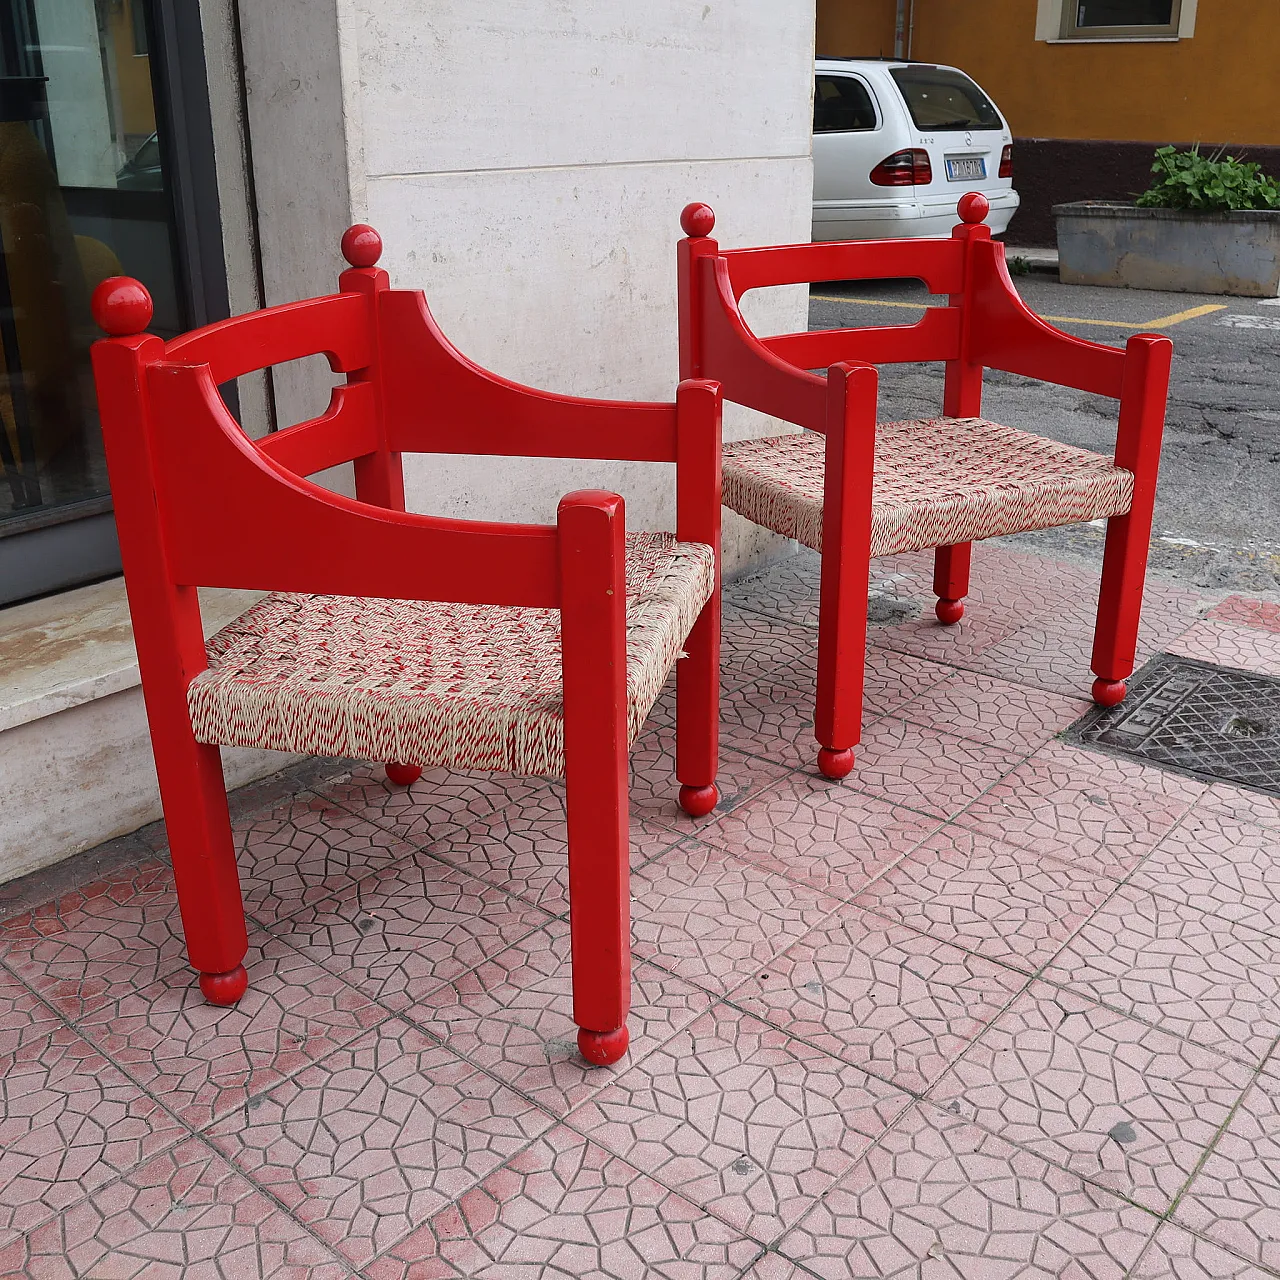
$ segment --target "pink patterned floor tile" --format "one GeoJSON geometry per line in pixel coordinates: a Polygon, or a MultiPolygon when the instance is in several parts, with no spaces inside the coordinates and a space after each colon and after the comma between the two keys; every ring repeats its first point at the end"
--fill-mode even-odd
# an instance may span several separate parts
{"type": "Polygon", "coordinates": [[[1280,1272],[1280,1076],[1268,1069],[1255,1082],[1175,1211],[1175,1220],[1255,1263],[1280,1272]]]}
{"type": "Polygon", "coordinates": [[[798,1266],[777,1253],[769,1252],[742,1274],[740,1280],[810,1280],[812,1274],[803,1270],[798,1266]]]}
{"type": "Polygon", "coordinates": [[[760,571],[751,572],[726,585],[724,595],[726,604],[775,617],[789,623],[816,628],[818,615],[819,585],[821,558],[818,553],[803,550],[798,554],[778,562],[760,571]]]}
{"type": "Polygon", "coordinates": [[[1093,638],[1093,623],[1079,624],[1070,618],[1041,617],[1021,627],[966,664],[978,668],[994,677],[1016,682],[1058,695],[1080,699],[1088,697],[1094,677],[1090,667],[1093,638]]]}
{"type": "Polygon", "coordinates": [[[937,620],[932,602],[923,603],[921,616],[894,625],[877,628],[874,636],[877,646],[909,653],[935,662],[954,666],[969,665],[1013,634],[1027,622],[1027,614],[1018,608],[998,603],[981,604],[970,597],[966,601],[966,612],[958,623],[945,626],[937,620]]]}
{"type": "Polygon", "coordinates": [[[722,622],[722,652],[721,661],[722,687],[730,688],[762,681],[784,684],[812,693],[816,680],[818,634],[816,628],[730,608],[725,610],[722,622]]]}
{"type": "Polygon", "coordinates": [[[992,746],[1026,754],[1044,745],[1088,710],[1090,704],[1080,699],[1068,698],[970,672],[960,672],[935,685],[899,709],[900,718],[938,730],[944,730],[992,746]]]}
{"type": "Polygon", "coordinates": [[[1254,627],[1243,627],[1220,622],[1203,621],[1196,624],[1165,647],[1168,652],[1228,667],[1248,670],[1267,675],[1280,675],[1280,634],[1254,627]]]}
{"type": "MultiPolygon", "coordinates": [[[[568,856],[564,793],[562,788],[549,785],[507,809],[474,823],[470,828],[429,845],[426,852],[551,913],[562,914],[568,910],[568,856]]],[[[631,866],[636,867],[676,843],[682,836],[669,828],[642,817],[631,818],[631,866]]]]}
{"type": "Polygon", "coordinates": [[[756,1016],[903,1089],[922,1093],[1024,987],[1026,979],[1007,969],[848,906],[831,916],[734,993],[733,1001],[756,1016]]]}
{"type": "Polygon", "coordinates": [[[1206,795],[1207,784],[1199,780],[1124,757],[1086,748],[1060,739],[1049,742],[1036,753],[1036,759],[1054,762],[1113,789],[1137,789],[1185,802],[1188,806],[1206,795]]]}
{"type": "Polygon", "coordinates": [[[1161,1226],[1152,1242],[1131,1274],[1131,1280],[1269,1280],[1275,1273],[1263,1271],[1249,1262],[1170,1223],[1161,1226]]]}
{"type": "Polygon", "coordinates": [[[760,1247],[602,1148],[561,1125],[551,1130],[363,1271],[370,1280],[434,1280],[457,1276],[475,1280],[513,1280],[517,1277],[571,1277],[575,1280],[638,1280],[642,1276],[670,1280],[734,1280],[760,1247]]]}
{"type": "Polygon", "coordinates": [[[1032,852],[1054,856],[1120,879],[1129,873],[1171,829],[1190,807],[1190,799],[1150,792],[1117,775],[1110,757],[1071,749],[1054,742],[1026,761],[963,812],[957,819],[959,825],[1032,852]]]}
{"type": "Polygon", "coordinates": [[[884,718],[864,730],[862,743],[855,751],[854,771],[850,778],[858,788],[895,803],[943,818],[951,817],[1020,764],[1023,754],[1001,750],[894,718],[884,718]]]}
{"type": "MultiPolygon", "coordinates": [[[[0,970],[0,1244],[11,1233],[27,1233],[59,1211],[180,1138],[185,1131],[157,1102],[148,1096],[16,980],[0,970]]],[[[0,1260],[0,1274],[12,1274],[0,1260]]]]}
{"type": "Polygon", "coordinates": [[[359,884],[353,893],[306,908],[273,928],[279,936],[386,1007],[403,1012],[432,990],[548,922],[547,913],[463,872],[425,855],[384,869],[359,884]]]}
{"type": "Polygon", "coordinates": [[[932,836],[855,899],[858,905],[993,960],[1032,974],[1049,961],[1088,917],[1116,889],[1115,883],[1088,869],[1014,848],[983,834],[952,825],[932,836]]]}
{"type": "Polygon", "coordinates": [[[1207,618],[1242,626],[1253,627],[1274,633],[1280,633],[1280,603],[1247,598],[1239,595],[1233,595],[1225,599],[1208,611],[1207,618]]]}
{"type": "Polygon", "coordinates": [[[1276,875],[1277,833],[1208,809],[1197,809],[1172,832],[1134,875],[1133,883],[1158,895],[1280,937],[1280,882],[1276,875]]]}
{"type": "Polygon", "coordinates": [[[0,1251],[0,1274],[32,1280],[72,1280],[76,1277],[161,1280],[348,1280],[350,1270],[200,1140],[192,1138],[141,1166],[0,1251]]]}
{"type": "Polygon", "coordinates": [[[551,1116],[398,1019],[391,1019],[225,1118],[210,1131],[211,1139],[224,1154],[343,1256],[363,1266],[494,1170],[552,1124],[551,1116]]]}
{"type": "Polygon", "coordinates": [[[779,1242],[778,1250],[827,1280],[874,1276],[947,1280],[1123,1280],[1157,1225],[1151,1215],[968,1123],[921,1103],[906,1114],[849,1174],[779,1242]]]}
{"type": "Polygon", "coordinates": [[[68,892],[33,911],[11,918],[0,925],[0,953],[8,965],[72,1021],[187,964],[172,871],[165,862],[149,861],[140,865],[120,867],[111,877],[68,892]]]}
{"type": "Polygon", "coordinates": [[[304,794],[266,814],[262,814],[235,829],[241,885],[246,911],[264,925],[282,919],[308,904],[351,891],[360,880],[384,866],[411,854],[414,849],[389,831],[315,795],[304,794]]]}
{"type": "Polygon", "coordinates": [[[543,780],[512,775],[431,768],[424,771],[420,779],[408,788],[389,783],[381,764],[361,764],[350,775],[320,788],[320,793],[330,801],[392,832],[396,837],[418,846],[444,837],[518,801],[543,784],[543,780]]]}
{"type": "Polygon", "coordinates": [[[591,1068],[581,1059],[576,1045],[577,1027],[572,1018],[571,968],[568,923],[558,920],[427,995],[409,1011],[414,1021],[453,1050],[515,1087],[553,1114],[562,1115],[708,1009],[713,998],[706,992],[644,962],[633,965],[629,1056],[612,1069],[591,1068]]]}
{"type": "Polygon", "coordinates": [[[739,859],[712,846],[689,840],[649,863],[632,876],[633,956],[651,960],[678,976],[718,994],[730,992],[831,913],[838,903],[813,889],[739,859]]]}
{"type": "Polygon", "coordinates": [[[699,831],[699,838],[751,862],[840,898],[851,898],[939,826],[942,819],[930,818],[853,789],[848,782],[834,783],[823,778],[792,774],[699,831]]]}
{"type": "Polygon", "coordinates": [[[819,747],[814,732],[814,691],[812,687],[802,690],[774,682],[760,682],[725,691],[721,700],[721,741],[724,746],[763,758],[790,769],[801,767],[813,768],[819,747]]]}
{"type": "Polygon", "coordinates": [[[1042,976],[1179,1035],[1256,1065],[1264,1059],[1280,1034],[1280,941],[1250,929],[1134,886],[1123,886],[1086,924],[1042,976]]]}
{"type": "Polygon", "coordinates": [[[849,1065],[738,1011],[719,1005],[572,1112],[569,1123],[593,1139],[746,1234],[767,1243],[798,1218],[845,1173],[907,1105],[908,1097],[849,1065]]]}
{"type": "Polygon", "coordinates": [[[1196,813],[1212,811],[1228,816],[1238,822],[1246,822],[1275,831],[1280,831],[1280,797],[1272,796],[1223,783],[1212,784],[1196,807],[1196,813]]]}
{"type": "Polygon", "coordinates": [[[206,1003],[191,970],[180,970],[87,1016],[80,1025],[86,1037],[195,1129],[207,1124],[300,1068],[353,1039],[386,1016],[386,1012],[353,987],[269,935],[252,935],[245,962],[250,986],[236,1006],[218,1007],[206,1003]]]}
{"type": "Polygon", "coordinates": [[[877,716],[897,713],[904,704],[935,686],[953,673],[953,668],[914,655],[872,645],[867,649],[864,671],[864,724],[877,716]]]}
{"type": "Polygon", "coordinates": [[[931,1097],[957,1114],[1085,1178],[1162,1214],[1192,1174],[1250,1080],[1250,1068],[1063,990],[1034,982],[935,1087],[931,1097]]]}

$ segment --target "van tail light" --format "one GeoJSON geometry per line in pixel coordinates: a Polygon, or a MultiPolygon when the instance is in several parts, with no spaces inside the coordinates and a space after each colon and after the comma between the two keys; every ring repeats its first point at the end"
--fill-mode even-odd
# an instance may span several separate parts
{"type": "Polygon", "coordinates": [[[887,157],[871,171],[870,180],[873,184],[888,187],[898,187],[927,185],[932,182],[932,170],[928,152],[922,148],[900,150],[887,157]]]}
{"type": "Polygon", "coordinates": [[[1003,148],[998,173],[998,177],[1002,179],[1008,178],[1012,180],[1013,174],[1013,148],[1012,144],[1006,144],[1003,148]]]}

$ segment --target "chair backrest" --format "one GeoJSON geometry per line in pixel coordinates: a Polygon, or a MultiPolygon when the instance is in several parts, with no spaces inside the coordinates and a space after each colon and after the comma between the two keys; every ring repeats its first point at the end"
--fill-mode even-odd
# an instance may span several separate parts
{"type": "Polygon", "coordinates": [[[873,364],[942,360],[946,366],[943,413],[959,417],[980,415],[984,366],[1049,380],[1119,398],[1125,361],[1124,352],[1071,337],[1047,324],[1025,306],[1008,276],[1003,246],[993,242],[984,221],[990,205],[982,195],[970,192],[958,202],[959,223],[949,239],[914,239],[820,243],[722,251],[710,235],[716,220],[707,204],[689,204],[680,222],[687,238],[678,245],[681,377],[708,377],[720,381],[726,398],[814,430],[825,431],[830,408],[823,377],[814,372],[840,362],[873,364]],[[916,324],[823,330],[760,338],[751,331],[738,306],[743,295],[752,289],[825,280],[863,280],[919,277],[932,293],[948,295],[947,306],[929,306],[916,324]]]}

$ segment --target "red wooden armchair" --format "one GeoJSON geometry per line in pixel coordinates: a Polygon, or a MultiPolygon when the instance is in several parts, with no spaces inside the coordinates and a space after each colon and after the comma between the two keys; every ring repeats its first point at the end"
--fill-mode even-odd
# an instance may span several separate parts
{"type": "Polygon", "coordinates": [[[700,203],[683,210],[679,262],[681,377],[714,377],[727,398],[808,429],[796,434],[730,443],[724,447],[724,504],[752,521],[822,552],[815,727],[820,771],[836,779],[849,773],[860,733],[869,559],[904,551],[934,548],[938,620],[953,625],[963,614],[973,540],[1103,518],[1108,524],[1092,665],[1094,700],[1108,706],[1123,700],[1134,662],[1172,350],[1167,337],[1134,335],[1123,351],[1074,338],[1046,324],[1024,305],[1007,276],[1003,246],[990,241],[985,197],[972,193],[959,200],[960,221],[951,238],[814,244],[721,251],[713,239],[714,211],[700,203]],[[757,338],[742,318],[738,300],[751,289],[816,280],[917,277],[950,300],[910,326],[846,329],[757,338]],[[989,422],[980,416],[984,366],[1119,399],[1119,425],[1114,459],[989,422]],[[878,362],[945,361],[944,417],[876,425],[878,362]]]}
{"type": "Polygon", "coordinates": [[[152,302],[140,283],[120,276],[104,282],[94,296],[95,317],[111,337],[95,344],[93,359],[129,601],[189,957],[208,1001],[233,1004],[246,990],[246,933],[218,744],[388,761],[393,782],[411,783],[428,764],[566,777],[574,1012],[582,1055],[596,1063],[615,1062],[626,1050],[630,983],[628,749],[677,658],[678,773],[682,807],[700,815],[717,804],[720,468],[719,391],[710,383],[682,382],[674,405],[592,401],[540,393],[489,374],[458,353],[437,328],[420,293],[390,289],[375,231],[358,225],[344,235],[340,292],[223,321],[166,343],[145,333],[152,302]],[[555,526],[485,523],[406,514],[400,460],[403,451],[675,462],[677,533],[624,534],[623,498],[598,490],[563,497],[555,526]],[[252,370],[318,353],[345,376],[324,415],[254,441],[242,433],[217,387],[252,370]],[[264,589],[270,594],[205,645],[196,594],[198,585],[264,589]],[[354,460],[357,498],[335,495],[303,477],[354,460]]]}

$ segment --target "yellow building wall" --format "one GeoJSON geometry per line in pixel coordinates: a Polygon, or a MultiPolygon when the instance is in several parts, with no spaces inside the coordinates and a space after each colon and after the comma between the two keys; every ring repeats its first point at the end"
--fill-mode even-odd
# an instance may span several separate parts
{"type": "MultiPolygon", "coordinates": [[[[1062,139],[1166,141],[1280,145],[1280,4],[1275,0],[1199,0],[1194,37],[1176,42],[1050,43],[1035,40],[1036,0],[985,0],[981,7],[952,0],[915,0],[914,59],[955,64],[976,78],[999,105],[1017,136],[1062,139]]],[[[889,26],[887,54],[893,51],[894,0],[818,0],[819,51],[831,54],[874,54],[867,32],[889,26]]]]}
{"type": "Polygon", "coordinates": [[[150,73],[149,57],[135,53],[132,20],[132,7],[138,0],[129,0],[113,13],[108,21],[118,80],[123,131],[130,136],[147,135],[156,130],[156,124],[150,73]]]}

